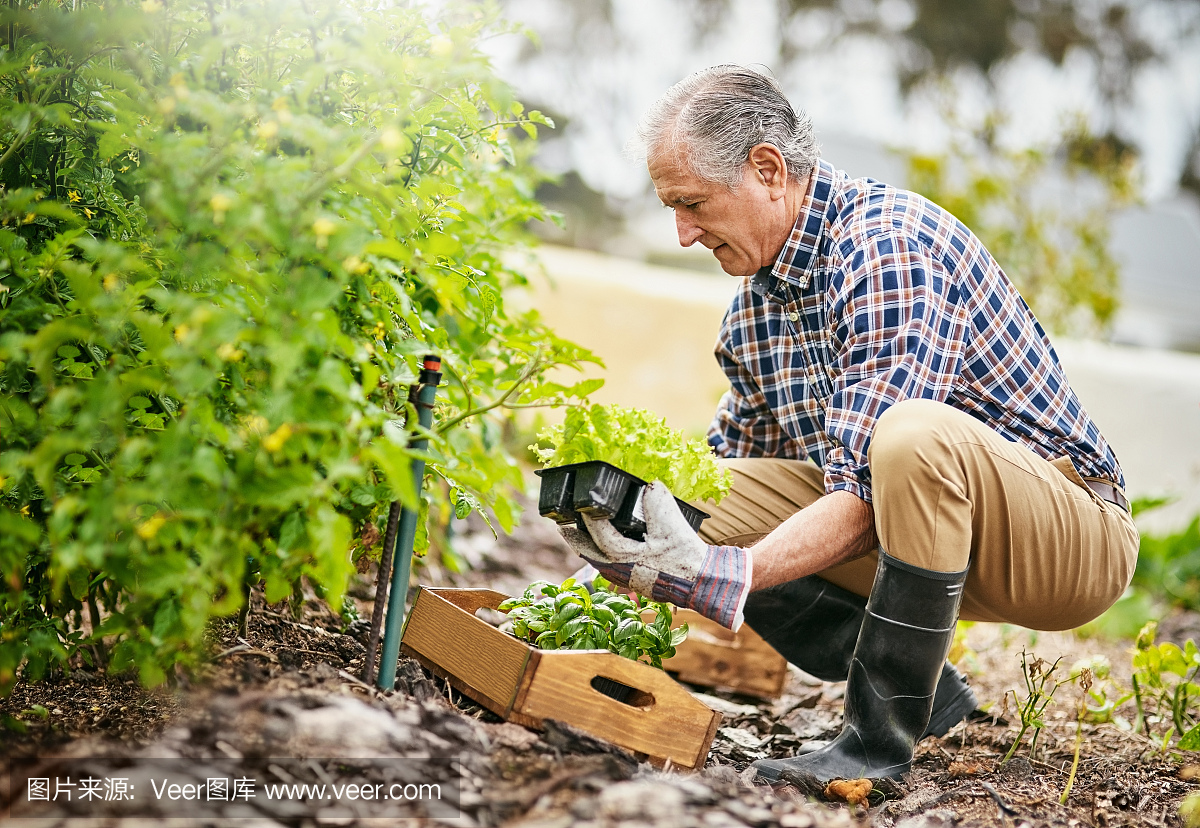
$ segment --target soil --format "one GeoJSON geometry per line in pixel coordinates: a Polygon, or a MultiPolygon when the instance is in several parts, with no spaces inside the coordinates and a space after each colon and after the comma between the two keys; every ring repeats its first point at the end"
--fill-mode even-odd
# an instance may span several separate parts
{"type": "MultiPolygon", "coordinates": [[[[1026,696],[1020,659],[1060,660],[1056,676],[1064,676],[1078,659],[1104,655],[1113,665],[1112,681],[1128,688],[1130,642],[1108,642],[981,623],[971,629],[961,663],[986,712],[918,745],[912,769],[902,780],[877,783],[863,803],[851,805],[820,789],[756,785],[748,765],[757,758],[790,756],[804,741],[833,738],[840,730],[843,684],[820,682],[793,668],[783,697],[768,702],[695,687],[724,717],[705,767],[698,773],[664,772],[572,728],[554,721],[541,733],[503,722],[409,660],[401,660],[396,692],[384,694],[360,681],[374,589],[370,572],[351,588],[351,604],[361,620],[348,622],[314,598],[299,605],[266,605],[254,594],[245,637],[238,636],[236,620],[213,626],[210,661],[193,675],[177,674],[168,686],[146,691],[133,677],[74,670],[32,684],[22,681],[0,705],[0,759],[25,772],[36,755],[41,769],[87,757],[118,757],[130,767],[172,756],[200,781],[236,761],[285,781],[385,780],[396,768],[348,768],[346,762],[308,757],[368,757],[457,756],[461,817],[432,812],[404,813],[455,825],[518,825],[542,828],[672,826],[825,828],[829,826],[1036,828],[1043,826],[1184,826],[1179,805],[1200,778],[1200,755],[1167,750],[1121,721],[1134,719],[1132,703],[1117,708],[1118,722],[1082,726],[1079,766],[1065,804],[1060,804],[1075,752],[1079,690],[1068,683],[1058,690],[1032,752],[1028,732],[1010,762],[1000,764],[1017,735],[1016,703],[1026,696]]],[[[535,579],[561,580],[579,566],[549,522],[533,517],[511,535],[495,540],[481,522],[459,522],[454,549],[471,567],[459,574],[430,561],[418,567],[418,579],[427,584],[488,587],[514,595],[535,579]]],[[[349,811],[308,811],[262,797],[222,806],[177,824],[274,826],[385,824],[375,818],[399,815],[380,802],[361,802],[349,811]]],[[[133,825],[134,819],[56,804],[45,825],[133,825]]],[[[1161,625],[1173,637],[1200,629],[1196,615],[1178,615],[1161,625]]]]}

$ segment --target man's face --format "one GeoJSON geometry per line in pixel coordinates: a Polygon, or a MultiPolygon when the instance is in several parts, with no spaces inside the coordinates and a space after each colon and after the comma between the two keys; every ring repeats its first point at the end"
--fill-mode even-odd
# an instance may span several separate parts
{"type": "Polygon", "coordinates": [[[750,276],[762,267],[773,263],[783,243],[779,236],[781,202],[772,198],[771,189],[758,170],[750,163],[744,168],[742,180],[736,189],[730,191],[725,185],[701,180],[687,165],[686,150],[677,153],[668,147],[648,159],[648,170],[658,196],[664,205],[674,210],[679,241],[684,248],[698,242],[711,250],[725,272],[735,276],[750,276]]]}

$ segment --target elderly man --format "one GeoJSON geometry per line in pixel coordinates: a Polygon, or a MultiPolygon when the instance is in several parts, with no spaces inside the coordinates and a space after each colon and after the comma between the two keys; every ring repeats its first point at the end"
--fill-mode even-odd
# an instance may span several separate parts
{"type": "Polygon", "coordinates": [[[915,194],[868,179],[853,179],[820,160],[809,120],[796,114],[774,80],[738,66],[718,66],[687,77],[658,101],[640,126],[650,175],[662,204],[674,211],[681,246],[702,243],[740,284],[720,331],[715,353],[732,386],[719,404],[708,440],[735,476],[733,490],[697,538],[659,483],[647,490],[647,540],[629,542],[604,521],[588,521],[589,534],[563,530],[572,545],[609,577],[659,599],[693,608],[735,630],[745,620],[797,666],[825,680],[846,680],[844,729],[833,742],[795,758],[757,762],[759,776],[773,782],[790,768],[822,779],[897,776],[909,769],[916,740],[943,733],[974,709],[975,697],[946,659],[958,618],[1003,621],[1043,630],[1069,629],[1098,616],[1118,598],[1132,577],[1138,545],[1117,459],[1073,392],[1046,335],[1005,274],[971,231],[938,206],[915,194]]]}

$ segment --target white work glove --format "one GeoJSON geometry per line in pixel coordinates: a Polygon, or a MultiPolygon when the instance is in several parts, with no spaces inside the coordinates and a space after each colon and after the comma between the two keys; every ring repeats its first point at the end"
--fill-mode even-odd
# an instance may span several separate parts
{"type": "Polygon", "coordinates": [[[692,609],[734,631],[740,627],[752,577],[752,559],[747,549],[734,546],[711,546],[704,543],[687,522],[667,487],[659,481],[648,485],[643,496],[643,508],[647,528],[644,542],[635,541],[622,536],[607,519],[596,520],[584,515],[588,533],[572,527],[560,527],[561,534],[574,551],[598,569],[605,578],[650,598],[692,609]]]}

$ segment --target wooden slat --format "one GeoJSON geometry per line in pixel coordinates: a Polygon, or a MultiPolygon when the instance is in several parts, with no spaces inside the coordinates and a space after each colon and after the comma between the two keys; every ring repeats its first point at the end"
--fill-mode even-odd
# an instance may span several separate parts
{"type": "Polygon", "coordinates": [[[661,670],[610,653],[595,651],[542,651],[522,702],[513,710],[528,722],[551,718],[563,720],[593,735],[650,757],[660,765],[668,758],[675,766],[695,769],[706,759],[720,714],[702,704],[661,670]],[[590,682],[596,675],[619,681],[653,698],[645,707],[634,707],[617,701],[595,690],[590,682]]]}
{"type": "Polygon", "coordinates": [[[406,622],[402,642],[404,650],[440,675],[454,677],[456,687],[502,717],[511,712],[531,650],[528,646],[474,616],[473,611],[483,606],[495,607],[505,596],[490,590],[450,590],[422,588],[406,622]]]}
{"type": "Polygon", "coordinates": [[[664,661],[664,668],[685,682],[710,687],[715,687],[768,699],[779,698],[787,678],[787,662],[781,655],[749,627],[744,625],[736,634],[691,610],[678,610],[674,622],[689,624],[689,636],[677,649],[675,656],[664,661]]]}

